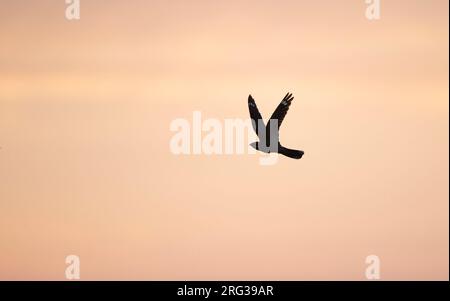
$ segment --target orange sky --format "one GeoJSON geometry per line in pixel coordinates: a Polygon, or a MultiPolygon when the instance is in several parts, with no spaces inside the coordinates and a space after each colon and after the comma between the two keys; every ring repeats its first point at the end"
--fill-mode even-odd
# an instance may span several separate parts
{"type": "Polygon", "coordinates": [[[64,279],[65,257],[73,253],[81,257],[81,279],[210,280],[220,279],[337,280],[365,280],[365,257],[374,253],[380,257],[382,280],[448,280],[449,267],[448,112],[448,0],[410,0],[382,1],[380,21],[367,21],[364,0],[328,1],[157,1],[81,0],[81,21],[70,22],[64,19],[65,4],[63,0],[0,1],[0,279],[64,279]],[[200,110],[205,118],[248,118],[247,95],[252,93],[263,116],[268,116],[288,90],[296,96],[280,131],[285,146],[305,150],[305,156],[298,161],[282,157],[275,166],[260,166],[255,155],[215,156],[174,156],[169,150],[169,123],[176,118],[192,118],[193,110],[200,110]]]}

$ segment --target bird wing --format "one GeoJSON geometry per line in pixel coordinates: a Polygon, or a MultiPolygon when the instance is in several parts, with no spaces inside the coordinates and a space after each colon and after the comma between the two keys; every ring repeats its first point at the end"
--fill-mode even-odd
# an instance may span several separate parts
{"type": "Polygon", "coordinates": [[[258,135],[258,128],[259,120],[262,120],[262,117],[260,113],[254,100],[250,94],[248,98],[248,103],[249,111],[252,122],[253,127],[257,135],[258,135]]]}
{"type": "Polygon", "coordinates": [[[286,95],[278,106],[275,110],[270,118],[267,127],[271,128],[270,127],[270,120],[278,120],[278,127],[279,129],[288,111],[292,101],[294,98],[291,93],[287,93],[286,95]]]}

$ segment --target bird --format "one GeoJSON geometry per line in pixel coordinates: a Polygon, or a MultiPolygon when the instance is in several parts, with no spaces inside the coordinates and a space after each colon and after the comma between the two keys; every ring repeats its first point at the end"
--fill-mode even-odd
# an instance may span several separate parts
{"type": "Polygon", "coordinates": [[[248,96],[248,106],[253,128],[258,136],[260,141],[251,143],[250,146],[265,153],[278,153],[293,159],[301,159],[304,154],[303,150],[288,149],[280,144],[278,131],[288,111],[292,101],[294,98],[291,93],[287,93],[275,110],[264,128],[264,123],[255,101],[251,95],[248,96]],[[276,141],[278,145],[271,145],[271,141],[276,141]],[[271,132],[271,128],[275,128],[275,132],[271,132]],[[277,128],[275,123],[275,121],[279,122],[277,128]],[[261,139],[263,143],[265,138],[266,142],[261,144],[261,139]]]}

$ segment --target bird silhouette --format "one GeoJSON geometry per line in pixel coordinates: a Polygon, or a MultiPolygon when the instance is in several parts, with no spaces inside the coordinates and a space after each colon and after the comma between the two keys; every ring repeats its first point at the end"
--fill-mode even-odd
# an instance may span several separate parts
{"type": "Polygon", "coordinates": [[[300,150],[296,150],[283,147],[279,141],[279,129],[288,111],[292,101],[294,98],[291,93],[287,93],[270,118],[265,127],[262,117],[252,96],[249,94],[248,101],[248,105],[253,127],[259,138],[259,142],[254,142],[250,144],[254,149],[267,153],[276,152],[294,159],[299,159],[303,157],[304,152],[300,150]],[[278,122],[277,126],[275,122],[278,122]],[[260,143],[265,141],[265,143],[260,143]]]}

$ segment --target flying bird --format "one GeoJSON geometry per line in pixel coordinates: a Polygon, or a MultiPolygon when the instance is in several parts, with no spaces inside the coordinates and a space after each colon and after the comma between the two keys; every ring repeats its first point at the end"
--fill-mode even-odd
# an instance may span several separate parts
{"type": "Polygon", "coordinates": [[[249,94],[248,101],[248,105],[253,127],[260,140],[259,142],[254,142],[250,144],[254,149],[267,153],[276,152],[291,158],[296,159],[302,158],[304,152],[300,150],[296,150],[283,147],[279,141],[279,136],[278,131],[288,111],[292,101],[294,98],[291,93],[287,93],[270,118],[265,127],[260,113],[252,96],[249,94]],[[271,145],[271,140],[277,142],[277,145],[271,145]],[[278,122],[277,128],[274,122],[278,122]],[[265,137],[265,143],[260,143],[263,142],[265,137]]]}

